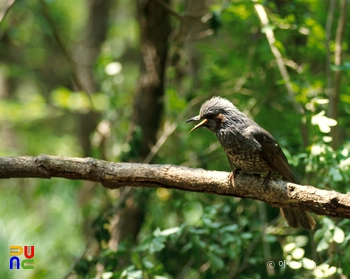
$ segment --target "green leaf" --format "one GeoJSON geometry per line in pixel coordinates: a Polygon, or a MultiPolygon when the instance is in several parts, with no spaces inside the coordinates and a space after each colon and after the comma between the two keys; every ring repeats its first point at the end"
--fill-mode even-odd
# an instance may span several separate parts
{"type": "Polygon", "coordinates": [[[127,273],[128,277],[126,278],[131,279],[141,279],[143,278],[142,274],[142,270],[137,270],[133,271],[130,271],[127,273]]]}
{"type": "Polygon", "coordinates": [[[198,235],[194,235],[194,238],[193,236],[192,241],[193,245],[194,245],[202,249],[208,248],[207,247],[207,243],[206,243],[200,239],[198,235]]]}
{"type": "Polygon", "coordinates": [[[331,70],[336,71],[343,71],[350,70],[350,62],[348,61],[344,62],[343,64],[339,65],[332,65],[330,66],[331,70]]]}
{"type": "Polygon", "coordinates": [[[236,224],[231,224],[233,225],[222,226],[224,227],[220,228],[220,232],[222,233],[227,232],[234,232],[238,230],[239,228],[240,227],[236,224]]]}
{"type": "Polygon", "coordinates": [[[208,256],[210,262],[213,269],[214,268],[215,270],[219,270],[224,268],[224,261],[219,257],[212,253],[209,253],[208,256]]]}
{"type": "Polygon", "coordinates": [[[143,259],[142,262],[143,266],[147,269],[153,269],[154,268],[154,264],[151,262],[147,260],[143,259]]]}
{"type": "Polygon", "coordinates": [[[230,243],[235,242],[235,241],[237,237],[231,234],[230,234],[227,233],[223,234],[221,239],[222,243],[222,245],[226,246],[226,245],[230,243]]]}
{"type": "Polygon", "coordinates": [[[207,229],[198,229],[191,227],[189,229],[190,233],[197,234],[208,234],[209,232],[209,230],[207,229]]]}
{"type": "Polygon", "coordinates": [[[329,171],[329,175],[331,176],[333,181],[342,181],[343,179],[343,178],[338,168],[332,167],[331,167],[329,171]]]}
{"type": "Polygon", "coordinates": [[[261,32],[264,33],[268,32],[267,31],[273,30],[277,27],[276,26],[271,24],[269,24],[265,25],[265,26],[261,28],[261,32]]]}
{"type": "Polygon", "coordinates": [[[265,241],[269,243],[272,243],[277,241],[277,237],[275,235],[271,235],[267,234],[269,235],[265,235],[265,241]]]}
{"type": "Polygon", "coordinates": [[[164,243],[166,240],[166,238],[164,237],[157,237],[153,239],[152,240],[150,244],[149,249],[150,253],[158,252],[164,249],[165,245],[164,243]]]}
{"type": "Polygon", "coordinates": [[[235,259],[237,256],[237,252],[234,248],[233,250],[232,247],[228,247],[226,250],[226,252],[227,256],[231,259],[235,259]]]}
{"type": "Polygon", "coordinates": [[[203,223],[207,226],[211,228],[218,228],[222,226],[222,223],[220,222],[213,222],[211,219],[207,218],[202,218],[203,223]]]}
{"type": "Polygon", "coordinates": [[[326,241],[323,237],[317,246],[316,251],[319,252],[320,252],[329,248],[329,243],[330,242],[326,241]]]}
{"type": "Polygon", "coordinates": [[[244,232],[246,233],[242,233],[241,236],[243,239],[251,239],[253,236],[254,235],[250,232],[244,232]]]}
{"type": "Polygon", "coordinates": [[[329,218],[328,217],[324,217],[322,221],[324,225],[324,227],[328,229],[329,230],[333,230],[335,226],[333,221],[329,218]]]}

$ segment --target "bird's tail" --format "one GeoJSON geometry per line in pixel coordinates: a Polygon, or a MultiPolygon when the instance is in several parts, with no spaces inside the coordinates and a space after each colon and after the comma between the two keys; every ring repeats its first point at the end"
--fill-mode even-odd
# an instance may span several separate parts
{"type": "Polygon", "coordinates": [[[295,209],[281,208],[281,212],[284,217],[287,221],[290,227],[296,228],[300,226],[301,226],[305,229],[309,230],[313,230],[315,227],[316,223],[314,219],[307,212],[295,209]]]}

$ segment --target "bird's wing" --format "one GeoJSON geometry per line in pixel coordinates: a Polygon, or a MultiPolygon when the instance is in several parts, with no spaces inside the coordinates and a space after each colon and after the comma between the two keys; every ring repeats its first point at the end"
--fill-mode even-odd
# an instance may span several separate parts
{"type": "Polygon", "coordinates": [[[295,182],[294,176],[288,161],[281,148],[271,134],[259,126],[254,126],[249,127],[249,132],[260,145],[261,146],[260,151],[261,156],[269,165],[274,170],[282,175],[284,179],[291,182],[295,182]]]}

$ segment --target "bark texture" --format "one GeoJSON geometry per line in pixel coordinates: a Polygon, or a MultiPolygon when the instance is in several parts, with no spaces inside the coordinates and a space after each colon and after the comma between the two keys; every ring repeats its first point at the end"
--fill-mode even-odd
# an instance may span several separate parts
{"type": "Polygon", "coordinates": [[[135,95],[135,99],[133,113],[133,121],[135,125],[140,127],[142,132],[140,144],[139,158],[144,159],[148,154],[151,148],[156,143],[156,137],[163,111],[164,81],[167,57],[168,49],[168,37],[170,33],[170,17],[163,7],[153,0],[145,0],[137,2],[138,17],[140,29],[141,49],[142,58],[141,67],[141,73],[135,95]]]}
{"type": "MultiPolygon", "coordinates": [[[[169,14],[162,5],[153,0],[137,0],[137,14],[140,32],[140,38],[141,52],[140,75],[135,93],[132,120],[130,127],[129,143],[131,147],[130,153],[126,156],[126,161],[143,162],[156,142],[157,134],[161,121],[161,117],[163,113],[164,101],[164,81],[168,49],[168,39],[170,32],[170,18],[169,14]]],[[[128,202],[120,201],[121,204],[125,203],[125,206],[113,216],[111,230],[111,239],[109,244],[111,249],[117,249],[119,243],[127,238],[135,240],[141,228],[144,218],[145,211],[143,207],[147,202],[147,196],[143,195],[143,199],[139,200],[130,189],[126,188],[121,191],[121,196],[128,196],[128,202]]],[[[163,1],[167,3],[170,1],[163,1]]]]}
{"type": "Polygon", "coordinates": [[[269,203],[274,206],[281,207],[299,209],[315,213],[319,215],[325,215],[350,219],[350,195],[336,192],[318,189],[312,186],[305,186],[278,180],[271,180],[266,188],[262,186],[264,179],[253,175],[237,174],[233,183],[228,180],[229,172],[209,171],[202,169],[196,169],[171,165],[155,165],[132,163],[115,163],[89,158],[76,158],[42,155],[35,157],[26,156],[20,157],[0,157],[0,178],[45,178],[49,179],[55,177],[86,180],[100,182],[105,188],[114,189],[124,186],[141,187],[161,187],[188,191],[192,191],[254,199],[269,203]]]}

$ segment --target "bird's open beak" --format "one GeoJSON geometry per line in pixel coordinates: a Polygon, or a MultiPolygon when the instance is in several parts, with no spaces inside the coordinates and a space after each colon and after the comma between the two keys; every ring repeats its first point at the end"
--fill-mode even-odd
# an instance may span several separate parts
{"type": "MultiPolygon", "coordinates": [[[[199,128],[207,122],[209,121],[206,119],[203,120],[189,131],[191,132],[197,129],[198,128],[199,128]]],[[[198,121],[200,120],[200,116],[198,116],[200,115],[193,117],[187,120],[186,123],[194,121],[198,121]]]]}

